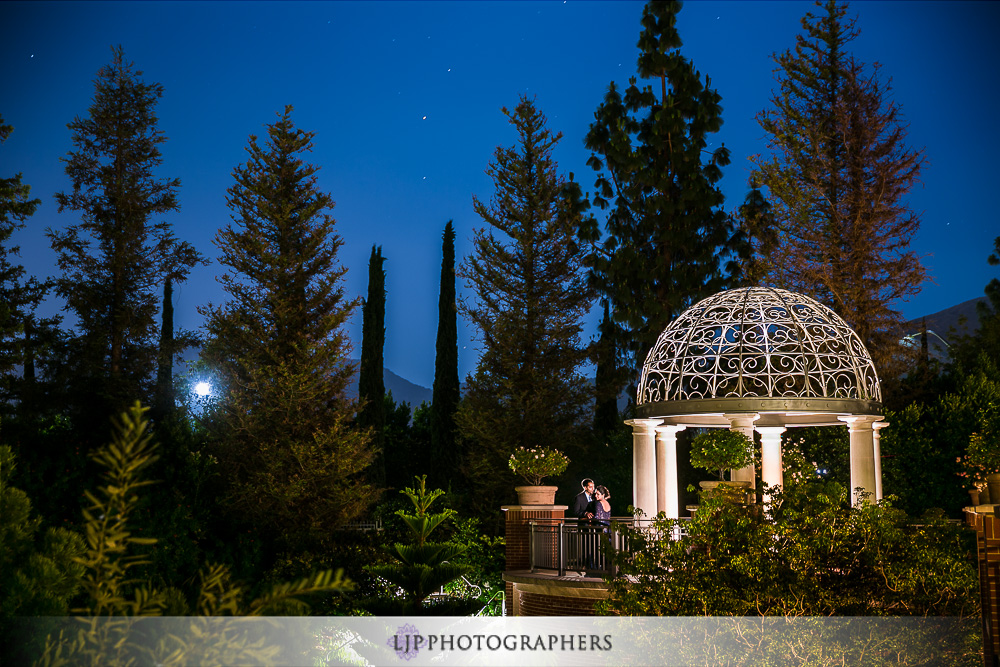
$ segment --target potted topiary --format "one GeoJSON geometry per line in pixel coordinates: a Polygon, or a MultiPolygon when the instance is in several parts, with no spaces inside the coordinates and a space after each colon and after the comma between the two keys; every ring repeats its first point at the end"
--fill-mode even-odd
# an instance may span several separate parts
{"type": "MultiPolygon", "coordinates": [[[[724,476],[725,470],[737,470],[750,465],[754,460],[752,440],[742,433],[729,430],[714,429],[693,438],[690,459],[692,465],[717,474],[717,480],[698,483],[703,490],[703,496],[708,497],[720,487],[750,488],[750,481],[725,481],[724,476]]],[[[746,493],[742,491],[736,495],[743,501],[746,497],[746,493]]]]}
{"type": "Polygon", "coordinates": [[[985,481],[990,503],[995,504],[1000,502],[1000,444],[991,429],[987,427],[983,432],[975,432],[970,437],[966,462],[966,466],[971,476],[985,481]]]}
{"type": "Polygon", "coordinates": [[[557,449],[545,447],[536,447],[530,448],[520,447],[510,455],[509,464],[510,469],[528,482],[530,486],[519,486],[514,488],[518,495],[518,502],[522,505],[554,505],[554,497],[558,486],[543,486],[542,482],[545,477],[560,474],[566,470],[570,459],[557,449]]]}

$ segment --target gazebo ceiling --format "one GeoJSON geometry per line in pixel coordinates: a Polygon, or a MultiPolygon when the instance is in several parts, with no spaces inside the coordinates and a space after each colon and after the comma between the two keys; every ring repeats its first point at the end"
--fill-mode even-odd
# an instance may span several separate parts
{"type": "Polygon", "coordinates": [[[873,362],[858,335],[831,309],[808,297],[780,289],[752,287],[725,291],[696,303],[666,327],[649,354],[642,369],[637,398],[637,418],[664,418],[667,423],[712,426],[729,426],[724,414],[744,412],[760,413],[759,426],[839,424],[838,415],[880,414],[882,405],[879,382],[873,362]]]}

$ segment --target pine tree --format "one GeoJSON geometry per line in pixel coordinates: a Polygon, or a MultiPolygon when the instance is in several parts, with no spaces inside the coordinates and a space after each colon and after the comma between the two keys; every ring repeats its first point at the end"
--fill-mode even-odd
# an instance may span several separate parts
{"type": "Polygon", "coordinates": [[[342,240],[335,233],[331,197],[317,188],[316,166],[303,163],[301,155],[311,150],[313,134],[294,128],[289,105],[274,123],[267,126],[267,144],[250,135],[247,162],[234,170],[235,183],[227,191],[233,221],[218,232],[216,242],[227,270],[219,279],[231,299],[224,305],[203,307],[208,337],[202,356],[215,371],[222,395],[210,417],[219,440],[217,449],[226,474],[228,504],[235,517],[259,525],[265,533],[285,545],[314,541],[365,512],[377,492],[361,475],[373,459],[368,436],[351,425],[355,405],[344,395],[354,369],[348,362],[349,347],[343,327],[357,303],[345,299],[341,280],[346,270],[336,262],[342,240]]]}
{"type": "Polygon", "coordinates": [[[768,189],[778,233],[777,246],[770,259],[770,283],[808,294],[827,304],[853,327],[867,346],[882,375],[895,375],[894,359],[903,351],[899,344],[901,316],[893,304],[917,292],[926,272],[909,246],[921,219],[902,201],[919,176],[924,153],[908,148],[899,106],[890,99],[890,86],[879,81],[879,67],[867,68],[846,51],[849,44],[858,34],[854,20],[846,18],[846,5],[827,0],[817,14],[807,13],[794,50],[776,55],[779,87],[771,98],[771,107],[758,114],[758,122],[768,135],[769,153],[755,157],[755,180],[768,189]]]}
{"type": "MultiPolygon", "coordinates": [[[[949,350],[953,369],[958,370],[959,376],[963,372],[972,372],[979,364],[979,358],[982,353],[994,359],[1000,358],[1000,279],[993,277],[984,289],[986,299],[976,304],[978,327],[973,333],[950,336],[952,344],[949,350]]],[[[993,251],[986,259],[991,266],[1000,266],[1000,235],[994,239],[993,251]]]]}
{"type": "Polygon", "coordinates": [[[771,205],[756,183],[751,181],[751,188],[747,193],[743,203],[735,210],[733,215],[747,243],[739,257],[739,287],[760,286],[774,266],[770,263],[777,243],[777,232],[771,205]]]}
{"type": "Polygon", "coordinates": [[[359,375],[359,397],[363,406],[358,414],[357,422],[360,427],[371,430],[371,447],[375,455],[371,470],[371,480],[378,486],[384,486],[386,478],[385,433],[386,420],[384,375],[385,303],[386,299],[384,261],[380,248],[373,245],[369,265],[368,297],[362,308],[363,317],[362,350],[359,375]]]}
{"type": "Polygon", "coordinates": [[[179,210],[176,195],[180,180],[157,178],[153,172],[162,162],[159,146],[167,139],[157,126],[155,107],[162,94],[161,85],[145,83],[132,63],[126,61],[122,47],[116,47],[111,62],[99,71],[89,115],[69,123],[74,148],[64,160],[74,190],[55,194],[60,209],[80,212],[82,220],[61,231],[47,230],[63,274],[56,282],[56,291],[78,318],[74,373],[82,397],[94,396],[100,401],[92,415],[102,423],[136,399],[150,397],[158,352],[156,322],[159,288],[169,272],[183,280],[193,265],[204,260],[192,245],[176,240],[168,223],[155,218],[179,210]]]}
{"type": "Polygon", "coordinates": [[[511,148],[498,147],[488,170],[497,190],[488,206],[474,197],[474,208],[488,226],[475,231],[473,253],[467,257],[458,273],[476,294],[476,303],[463,303],[459,309],[477,327],[484,349],[475,373],[467,379],[467,393],[455,417],[462,435],[474,443],[466,468],[481,503],[495,503],[515,486],[506,459],[517,446],[556,445],[578,439],[591,391],[577,371],[589,353],[579,339],[583,318],[593,301],[584,274],[583,254],[573,240],[583,206],[577,199],[579,192],[559,175],[551,151],[562,135],[554,135],[545,127],[546,119],[530,99],[522,97],[514,111],[502,110],[518,133],[518,143],[511,148]]]}
{"type": "Polygon", "coordinates": [[[466,545],[449,542],[429,542],[430,534],[445,522],[455,517],[456,511],[449,509],[432,513],[429,507],[445,492],[439,489],[428,491],[426,487],[426,475],[416,477],[414,488],[407,487],[399,492],[410,500],[414,507],[413,514],[401,509],[395,512],[403,521],[412,539],[412,544],[395,543],[392,547],[383,547],[386,554],[396,562],[384,565],[367,566],[370,572],[403,590],[403,597],[372,599],[366,600],[365,607],[376,615],[406,616],[417,615],[468,615],[479,606],[479,600],[453,597],[446,600],[429,603],[428,598],[447,584],[473,571],[474,567],[454,562],[468,549],[466,545]]]}
{"type": "MultiPolygon", "coordinates": [[[[51,286],[50,281],[40,281],[34,277],[25,278],[25,268],[9,259],[19,255],[19,247],[10,244],[13,234],[24,227],[28,218],[34,214],[40,203],[39,199],[30,199],[30,186],[22,182],[22,175],[18,173],[11,177],[0,178],[0,405],[5,411],[15,403],[26,401],[25,393],[34,380],[34,348],[41,335],[56,324],[56,319],[35,320],[34,310],[44,298],[51,286]],[[18,364],[23,370],[19,379],[14,371],[18,364]]],[[[6,141],[14,129],[0,118],[0,144],[6,141]]]]}
{"type": "Polygon", "coordinates": [[[455,255],[455,234],[453,223],[449,219],[442,236],[442,257],[439,298],[439,316],[436,345],[435,372],[431,410],[431,448],[428,462],[432,479],[447,487],[453,480],[449,461],[454,461],[457,453],[455,416],[460,399],[460,387],[458,365],[458,348],[455,255]]]}
{"type": "MultiPolygon", "coordinates": [[[[639,368],[662,329],[693,302],[729,286],[723,270],[736,271],[736,264],[722,265],[728,255],[741,251],[741,237],[722,208],[723,196],[717,185],[730,156],[724,145],[709,151],[709,139],[722,125],[720,96],[679,51],[682,43],[675,25],[681,2],[649,2],[644,8],[639,43],[638,76],[653,83],[641,85],[633,76],[623,94],[612,81],[586,136],[586,145],[593,153],[588,163],[597,172],[595,205],[610,210],[606,225],[607,237],[590,259],[593,281],[610,302],[612,316],[620,333],[619,347],[637,381],[639,368]]],[[[599,236],[596,225],[583,230],[583,238],[596,241],[599,236]]]]}

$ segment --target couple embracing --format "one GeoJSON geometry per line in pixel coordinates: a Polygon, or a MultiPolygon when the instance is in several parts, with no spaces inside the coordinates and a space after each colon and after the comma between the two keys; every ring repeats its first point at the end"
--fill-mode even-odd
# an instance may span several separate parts
{"type": "Polygon", "coordinates": [[[610,494],[605,486],[596,486],[592,479],[587,478],[581,481],[582,491],[575,497],[572,510],[573,515],[577,517],[581,523],[590,522],[606,526],[610,524],[610,505],[609,500],[610,494]]]}

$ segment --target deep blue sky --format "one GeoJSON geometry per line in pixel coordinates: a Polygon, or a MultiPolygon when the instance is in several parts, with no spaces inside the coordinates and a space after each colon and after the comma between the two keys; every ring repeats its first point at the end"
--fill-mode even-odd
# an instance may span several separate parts
{"type": "MultiPolygon", "coordinates": [[[[43,231],[74,223],[73,213],[57,214],[53,193],[72,188],[59,160],[72,148],[67,123],[87,113],[97,70],[111,59],[110,45],[121,44],[147,80],[163,84],[165,91],[157,113],[167,137],[160,175],[181,178],[180,211],[168,217],[177,234],[215,260],[214,233],[230,219],[224,199],[233,168],[244,160],[247,135],[262,132],[286,103],[294,105],[297,126],[316,133],[312,162],[321,166],[320,185],[334,197],[349,296],[366,294],[368,257],[375,242],[387,257],[386,366],[409,380],[429,387],[433,377],[441,235],[446,220],[455,219],[460,257],[469,251],[472,230],[482,224],[472,210],[472,195],[488,201],[493,185],[484,172],[496,146],[516,140],[499,107],[516,105],[519,94],[531,94],[563,139],[556,152],[561,168],[591,189],[593,181],[582,139],[610,80],[623,84],[634,74],[642,2],[220,2],[0,2],[0,114],[16,131],[0,149],[0,175],[21,172],[43,204],[15,239],[22,246],[24,265],[37,276],[55,274],[55,258],[43,231]]],[[[914,244],[934,280],[900,310],[910,319],[977,297],[997,271],[986,262],[994,237],[1000,234],[994,193],[1000,178],[997,126],[1000,2],[864,2],[851,5],[861,31],[852,52],[864,62],[879,62],[909,125],[909,144],[926,149],[928,163],[908,202],[924,220],[914,244]]],[[[678,19],[685,53],[723,96],[724,125],[718,136],[734,155],[723,181],[727,211],[740,203],[746,191],[747,157],[765,146],[753,115],[766,106],[773,82],[771,54],[792,47],[803,16],[813,5],[806,2],[703,2],[687,2],[678,19]]],[[[226,298],[213,278],[221,267],[213,261],[178,289],[175,306],[179,326],[200,327],[197,305],[226,298]]],[[[471,330],[460,324],[460,372],[473,371],[477,356],[471,330]]],[[[361,325],[359,310],[349,331],[359,354],[361,325]]]]}

